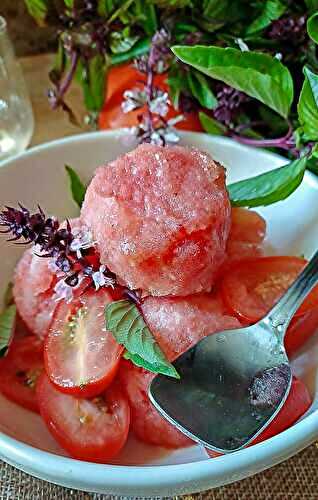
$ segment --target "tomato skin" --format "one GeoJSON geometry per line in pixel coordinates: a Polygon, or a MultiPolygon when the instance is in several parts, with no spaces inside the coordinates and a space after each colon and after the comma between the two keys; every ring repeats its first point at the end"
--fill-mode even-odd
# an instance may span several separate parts
{"type": "Polygon", "coordinates": [[[55,388],[44,372],[37,383],[37,394],[41,415],[49,430],[61,447],[67,451],[73,458],[98,463],[105,463],[118,454],[125,444],[128,436],[130,421],[130,410],[128,402],[118,384],[114,382],[97,401],[78,399],[70,395],[63,394],[55,388]]]}
{"type": "MultiPolygon", "coordinates": [[[[130,63],[111,68],[108,77],[108,86],[105,105],[99,116],[99,125],[100,129],[111,129],[136,126],[138,123],[138,115],[142,115],[146,108],[142,108],[124,114],[121,107],[124,91],[133,88],[141,88],[142,83],[146,78],[139,72],[130,63]]],[[[190,113],[182,113],[186,118],[175,126],[179,129],[197,131],[203,131],[198,115],[195,111],[190,113]]],[[[164,91],[168,91],[168,87],[166,83],[167,74],[155,75],[154,84],[164,91]]],[[[169,112],[165,118],[169,119],[173,118],[181,113],[170,106],[169,112]]]]}
{"type": "MultiPolygon", "coordinates": [[[[257,321],[266,315],[271,308],[306,265],[307,261],[301,258],[289,256],[275,256],[273,257],[263,257],[255,259],[248,259],[238,262],[232,264],[222,279],[221,288],[223,299],[229,310],[244,321],[252,323],[257,321]],[[265,287],[265,294],[273,292],[271,296],[264,298],[255,291],[260,286],[265,287]],[[273,279],[279,274],[278,283],[272,284],[273,279]],[[278,290],[274,287],[278,285],[278,290]],[[283,279],[283,283],[279,282],[283,279]]],[[[300,307],[295,313],[295,317],[299,317],[305,313],[318,307],[318,287],[315,287],[300,307]]]]}
{"type": "Polygon", "coordinates": [[[292,357],[309,339],[317,330],[318,324],[318,307],[301,316],[295,317],[292,320],[287,330],[284,340],[286,351],[289,357],[292,357]]]}
{"type": "Polygon", "coordinates": [[[283,407],[270,424],[253,442],[254,445],[276,435],[282,432],[293,425],[309,408],[311,406],[312,402],[310,395],[307,388],[303,382],[295,377],[293,377],[291,389],[286,401],[283,407]]]}
{"type": "Polygon", "coordinates": [[[101,394],[112,382],[117,372],[123,349],[115,340],[110,332],[105,331],[105,322],[104,311],[105,305],[113,300],[106,289],[102,289],[98,292],[89,290],[69,305],[62,301],[55,314],[45,342],[44,355],[45,369],[50,379],[61,392],[83,398],[90,398],[101,394]],[[86,308],[85,317],[81,322],[79,327],[74,334],[70,331],[68,325],[74,315],[86,308]]]}
{"type": "Polygon", "coordinates": [[[4,358],[0,359],[0,392],[10,400],[27,409],[34,412],[39,411],[35,390],[36,379],[43,370],[43,344],[40,339],[32,335],[14,339],[11,344],[8,353],[4,358]]]}
{"type": "MultiPolygon", "coordinates": [[[[291,389],[289,394],[285,403],[280,411],[269,425],[249,446],[262,442],[282,432],[290,427],[308,410],[312,403],[310,395],[307,388],[303,382],[295,377],[293,377],[291,389]]],[[[221,454],[210,450],[206,450],[208,454],[212,457],[220,456],[221,454]]]]}
{"type": "Polygon", "coordinates": [[[238,241],[253,244],[259,244],[263,242],[266,232],[266,223],[264,219],[256,212],[252,210],[239,207],[234,207],[236,208],[232,208],[231,219],[231,228],[229,238],[234,241],[238,241]]]}

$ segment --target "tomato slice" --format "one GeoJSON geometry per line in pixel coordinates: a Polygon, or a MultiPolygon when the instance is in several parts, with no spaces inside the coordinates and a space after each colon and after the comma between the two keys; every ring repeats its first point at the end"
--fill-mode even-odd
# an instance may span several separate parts
{"type": "MultiPolygon", "coordinates": [[[[221,286],[224,301],[231,311],[244,320],[250,322],[255,322],[264,317],[271,308],[279,299],[289,286],[301,272],[307,262],[306,260],[301,258],[288,256],[279,256],[275,257],[266,257],[241,261],[232,265],[223,278],[221,286]]],[[[315,287],[301,306],[296,312],[295,317],[300,316],[318,306],[318,287],[315,287]]]]}
{"type": "Polygon", "coordinates": [[[303,382],[295,377],[293,377],[291,389],[287,399],[283,407],[270,424],[253,442],[253,444],[261,442],[282,432],[293,425],[309,408],[311,406],[312,402],[308,389],[303,382]]]}
{"type": "Polygon", "coordinates": [[[104,288],[97,293],[93,291],[87,292],[70,304],[63,302],[59,305],[49,331],[45,344],[44,355],[46,372],[51,380],[62,392],[85,398],[93,397],[103,392],[111,383],[116,373],[123,349],[115,340],[112,334],[105,329],[105,305],[112,301],[111,295],[104,288]]]}
{"type": "Polygon", "coordinates": [[[57,441],[73,458],[100,463],[105,463],[116,455],[123,447],[127,440],[130,422],[130,410],[128,402],[117,383],[109,387],[105,393],[93,400],[78,399],[73,396],[64,394],[57,390],[44,372],[37,383],[37,394],[41,414],[48,428],[57,441]]]}
{"type": "Polygon", "coordinates": [[[38,412],[38,406],[35,391],[35,386],[38,378],[43,369],[43,343],[39,338],[30,335],[14,339],[9,349],[8,353],[4,358],[0,359],[0,392],[10,400],[31,411],[38,412]]]}

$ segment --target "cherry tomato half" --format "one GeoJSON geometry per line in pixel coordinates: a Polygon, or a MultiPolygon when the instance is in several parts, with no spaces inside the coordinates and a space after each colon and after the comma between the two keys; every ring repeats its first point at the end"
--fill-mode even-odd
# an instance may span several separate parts
{"type": "Polygon", "coordinates": [[[0,360],[0,392],[10,400],[31,411],[38,412],[38,406],[35,391],[35,387],[37,380],[43,369],[43,344],[41,340],[34,336],[29,335],[20,338],[14,339],[10,346],[8,354],[0,360]]]}
{"type": "MultiPolygon", "coordinates": [[[[255,322],[264,317],[299,274],[305,266],[307,261],[301,258],[288,256],[277,256],[273,257],[266,257],[254,259],[250,259],[235,263],[231,266],[223,278],[221,286],[222,290],[222,295],[227,307],[239,317],[248,322],[255,322]]],[[[318,306],[318,286],[310,294],[295,314],[295,317],[300,316],[318,306]]]]}
{"type": "Polygon", "coordinates": [[[234,262],[240,261],[246,259],[257,258],[263,256],[263,249],[262,244],[266,234],[266,222],[257,212],[243,208],[232,208],[231,219],[231,227],[226,248],[226,257],[224,262],[219,271],[219,276],[222,277],[234,262]]]}
{"type": "Polygon", "coordinates": [[[266,232],[266,223],[262,216],[255,211],[243,208],[238,207],[232,208],[231,219],[231,228],[229,238],[234,241],[238,241],[253,244],[260,244],[264,239],[266,232]]]}
{"type": "MultiPolygon", "coordinates": [[[[99,116],[99,125],[100,129],[112,129],[124,127],[131,127],[138,124],[138,116],[144,113],[144,108],[139,109],[128,113],[124,113],[121,106],[123,101],[123,95],[126,90],[134,88],[141,88],[144,76],[133,67],[131,63],[112,67],[108,76],[108,85],[105,105],[99,116]]],[[[185,119],[175,126],[180,129],[196,131],[203,131],[200,121],[196,112],[183,113],[185,119]]],[[[167,74],[163,74],[155,76],[154,84],[164,91],[168,91],[168,87],[166,83],[167,74]]],[[[165,118],[169,119],[173,118],[181,113],[170,106],[168,114],[165,118]]]]}
{"type": "Polygon", "coordinates": [[[93,291],[87,292],[70,304],[61,302],[56,312],[47,337],[45,343],[44,355],[46,372],[51,380],[62,392],[85,398],[93,397],[103,392],[111,383],[116,373],[123,349],[115,340],[112,334],[105,329],[105,305],[113,300],[107,290],[103,289],[97,293],[93,291]]]}
{"type": "Polygon", "coordinates": [[[286,351],[289,357],[295,354],[307,341],[317,330],[318,324],[318,308],[309,311],[303,315],[293,318],[287,330],[284,340],[286,351]]]}
{"type": "MultiPolygon", "coordinates": [[[[266,429],[251,443],[253,445],[266,440],[282,432],[292,426],[309,408],[312,402],[308,390],[303,382],[295,377],[293,377],[291,389],[287,399],[283,407],[266,429]]],[[[220,456],[220,454],[207,449],[208,454],[212,457],[220,456]]]]}
{"type": "Polygon", "coordinates": [[[126,442],[128,435],[130,420],[130,410],[128,402],[117,383],[109,387],[101,396],[91,400],[78,399],[70,395],[63,394],[55,388],[44,372],[37,383],[37,394],[41,415],[50,431],[60,445],[73,457],[77,459],[100,463],[106,463],[120,451],[126,442]]]}

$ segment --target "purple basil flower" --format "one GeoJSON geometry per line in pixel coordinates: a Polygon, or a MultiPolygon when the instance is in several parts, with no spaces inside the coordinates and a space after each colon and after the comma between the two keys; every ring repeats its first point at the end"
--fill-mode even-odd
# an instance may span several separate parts
{"type": "Polygon", "coordinates": [[[281,18],[275,21],[273,21],[267,32],[268,37],[276,40],[288,42],[288,44],[295,45],[299,45],[303,43],[306,37],[306,15],[297,16],[293,16],[289,15],[281,18]]]}
{"type": "Polygon", "coordinates": [[[228,126],[232,123],[234,118],[240,110],[243,104],[249,100],[248,96],[241,92],[229,86],[224,84],[217,93],[218,105],[213,112],[214,118],[220,122],[228,126]]]}

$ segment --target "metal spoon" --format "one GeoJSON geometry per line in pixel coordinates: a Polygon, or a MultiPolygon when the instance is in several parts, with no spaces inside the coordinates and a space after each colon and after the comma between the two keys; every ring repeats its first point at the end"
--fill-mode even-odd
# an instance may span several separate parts
{"type": "Polygon", "coordinates": [[[178,380],[159,375],[152,381],[149,391],[150,399],[159,412],[182,432],[209,449],[224,453],[234,452],[248,445],[266,428],[284,404],[291,386],[292,376],[290,365],[283,343],[287,328],[295,312],[318,281],[318,250],[311,260],[287,291],[264,319],[249,327],[225,331],[207,337],[177,359],[174,364],[182,379],[178,380]]]}

